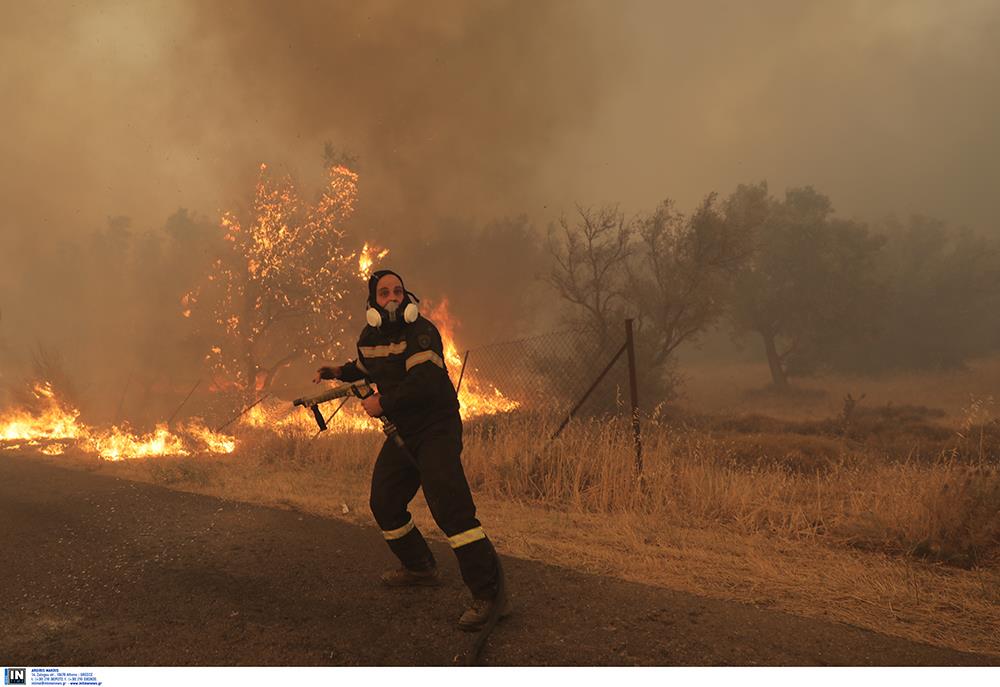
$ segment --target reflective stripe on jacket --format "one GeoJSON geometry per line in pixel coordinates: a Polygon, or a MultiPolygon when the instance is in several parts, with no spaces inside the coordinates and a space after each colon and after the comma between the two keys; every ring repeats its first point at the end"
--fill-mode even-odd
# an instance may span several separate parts
{"type": "Polygon", "coordinates": [[[403,436],[416,432],[437,421],[456,416],[459,406],[456,392],[447,372],[441,337],[436,327],[421,315],[413,323],[375,328],[366,326],[358,340],[358,359],[344,366],[340,378],[348,382],[366,378],[377,385],[384,411],[403,436]]]}

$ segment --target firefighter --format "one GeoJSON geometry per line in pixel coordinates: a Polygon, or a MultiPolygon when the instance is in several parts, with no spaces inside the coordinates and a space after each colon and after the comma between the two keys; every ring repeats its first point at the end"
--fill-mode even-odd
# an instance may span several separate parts
{"type": "Polygon", "coordinates": [[[371,417],[386,416],[398,429],[410,456],[387,438],[373,468],[370,507],[391,551],[398,557],[402,567],[382,573],[381,581],[391,588],[441,585],[435,558],[407,508],[420,486],[437,526],[445,533],[458,561],[461,574],[472,595],[472,606],[459,618],[458,627],[469,632],[481,629],[497,604],[500,618],[510,613],[508,595],[498,596],[499,574],[495,549],[483,531],[461,462],[462,424],[456,391],[446,371],[440,334],[431,322],[419,314],[417,296],[406,290],[401,277],[390,269],[374,272],[368,281],[367,324],[358,341],[358,358],[336,367],[320,367],[313,381],[336,379],[347,382],[369,379],[379,391],[361,402],[371,417]]]}

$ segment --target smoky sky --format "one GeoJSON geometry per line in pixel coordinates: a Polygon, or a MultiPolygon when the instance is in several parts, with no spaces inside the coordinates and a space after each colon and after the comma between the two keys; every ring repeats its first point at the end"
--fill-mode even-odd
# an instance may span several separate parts
{"type": "Polygon", "coordinates": [[[1000,40],[1000,4],[986,0],[950,2],[889,1],[783,2],[630,3],[625,9],[625,31],[631,38],[633,64],[622,72],[617,94],[605,102],[593,121],[553,155],[561,167],[587,171],[560,189],[559,166],[546,171],[553,197],[600,198],[646,209],[661,196],[672,196],[688,209],[709,190],[727,193],[739,183],[767,179],[773,193],[809,183],[830,196],[838,212],[871,220],[887,214],[924,213],[986,229],[996,228],[992,197],[1000,182],[1000,40]]]}
{"type": "Polygon", "coordinates": [[[543,221],[576,203],[620,202],[630,210],[648,209],[667,196],[689,208],[709,191],[728,192],[738,183],[767,179],[774,191],[809,183],[831,196],[839,212],[863,217],[920,212],[985,227],[993,225],[991,195],[1000,180],[1000,147],[997,130],[1000,5],[992,1],[930,2],[458,2],[383,2],[38,2],[6,6],[0,31],[6,140],[1,171],[5,227],[56,232],[90,231],[112,215],[127,215],[150,227],[181,206],[211,217],[247,198],[260,161],[309,183],[318,183],[322,145],[327,140],[359,157],[362,176],[361,216],[375,235],[425,230],[446,215],[490,218],[523,211],[543,221]]]}
{"type": "Polygon", "coordinates": [[[454,2],[438,0],[426,3],[396,2],[42,3],[10,11],[2,51],[7,73],[9,151],[5,163],[5,202],[21,222],[67,225],[93,223],[108,215],[126,215],[153,223],[181,205],[212,216],[249,194],[260,161],[309,183],[318,184],[324,141],[359,157],[362,180],[362,209],[374,224],[407,222],[420,229],[440,215],[500,214],[531,197],[534,174],[558,130],[587,122],[612,83],[616,68],[625,62],[619,10],[598,3],[454,2]]]}
{"type": "MultiPolygon", "coordinates": [[[[223,211],[245,208],[262,162],[299,180],[305,196],[320,187],[324,142],[358,157],[360,194],[352,235],[393,249],[391,262],[426,299],[449,298],[469,340],[478,344],[521,335],[508,321],[541,318],[536,331],[552,331],[557,300],[531,279],[540,253],[520,249],[529,233],[468,236],[471,228],[523,215],[537,229],[578,205],[620,204],[627,214],[649,211],[667,197],[688,212],[707,194],[766,179],[773,195],[807,184],[830,196],[839,215],[868,220],[919,213],[996,232],[993,195],[1000,184],[1000,4],[992,0],[876,0],[720,2],[513,0],[207,2],[184,0],[57,2],[38,0],[0,8],[0,131],[0,378],[11,378],[11,361],[26,362],[33,341],[66,355],[69,368],[126,382],[129,356],[144,358],[148,342],[107,336],[110,321],[176,338],[169,312],[151,312],[139,295],[120,291],[92,253],[105,244],[113,263],[114,240],[93,239],[115,217],[129,217],[136,248],[132,267],[141,262],[143,232],[156,232],[181,207],[209,231],[223,211]],[[112,308],[94,295],[111,293],[123,314],[89,317],[112,308]],[[60,283],[78,264],[78,279],[102,283],[60,283]]],[[[171,388],[188,387],[200,372],[178,367],[171,388]]],[[[165,294],[165,309],[175,308],[179,294],[165,294]]]]}

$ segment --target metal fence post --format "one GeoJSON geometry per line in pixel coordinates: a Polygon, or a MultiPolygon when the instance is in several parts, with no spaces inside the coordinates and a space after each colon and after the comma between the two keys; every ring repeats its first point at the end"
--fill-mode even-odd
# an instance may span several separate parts
{"type": "Polygon", "coordinates": [[[574,415],[580,408],[592,392],[598,385],[607,373],[626,350],[629,344],[625,343],[621,347],[597,378],[584,394],[574,407],[568,414],[560,426],[551,437],[550,442],[559,436],[559,435],[568,424],[574,415]]]}
{"type": "Polygon", "coordinates": [[[456,387],[456,395],[460,390],[461,386],[467,361],[469,356],[470,350],[466,350],[461,367],[460,373],[456,387]]]}
{"type": "Polygon", "coordinates": [[[641,475],[643,471],[642,446],[641,441],[639,416],[635,350],[633,334],[633,319],[625,319],[626,343],[628,355],[629,378],[632,416],[632,422],[636,454],[636,474],[641,475]]]}

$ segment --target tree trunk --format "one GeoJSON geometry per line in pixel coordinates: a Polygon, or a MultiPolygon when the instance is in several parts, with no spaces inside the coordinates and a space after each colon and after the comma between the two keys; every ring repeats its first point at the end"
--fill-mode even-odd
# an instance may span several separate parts
{"type": "Polygon", "coordinates": [[[248,405],[252,403],[257,392],[256,387],[257,369],[258,367],[248,346],[245,343],[246,351],[244,355],[244,373],[246,381],[243,391],[243,404],[248,405]]]}
{"type": "Polygon", "coordinates": [[[761,334],[763,339],[766,353],[771,374],[773,386],[777,389],[784,390],[788,388],[788,384],[787,375],[784,369],[776,348],[775,336],[771,334],[762,333],[761,334]]]}

